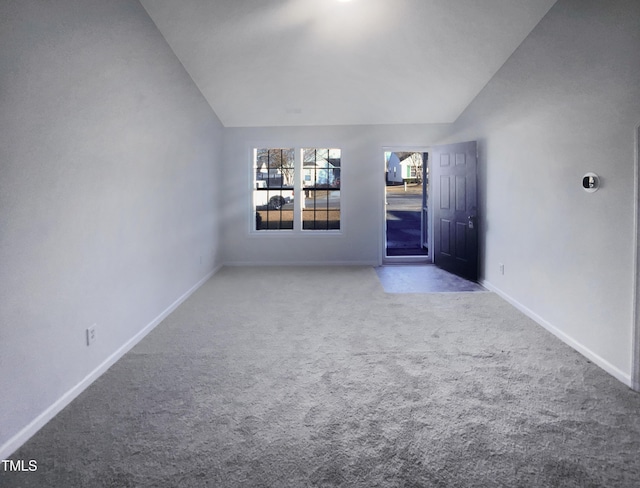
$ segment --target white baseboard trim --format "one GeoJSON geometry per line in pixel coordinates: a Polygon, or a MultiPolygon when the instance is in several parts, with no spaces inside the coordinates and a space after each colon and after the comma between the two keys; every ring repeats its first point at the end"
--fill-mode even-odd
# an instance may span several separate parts
{"type": "Polygon", "coordinates": [[[88,387],[148,334],[191,295],[223,267],[219,264],[170,305],[159,315],[119,348],[77,384],[69,390],[27,425],[0,447],[0,459],[6,459],[42,428],[64,408],[68,405],[88,387]]]}
{"type": "Polygon", "coordinates": [[[625,373],[574,339],[515,299],[490,283],[485,280],[481,280],[480,284],[489,290],[497,294],[523,313],[578,352],[611,375],[626,385],[632,388],[632,383],[630,374],[625,373]]]}
{"type": "Polygon", "coordinates": [[[374,260],[372,261],[333,261],[319,262],[299,261],[301,262],[293,261],[272,262],[258,261],[238,261],[226,262],[223,266],[232,267],[247,267],[251,266],[260,267],[267,267],[280,266],[287,267],[298,266],[309,267],[320,266],[324,267],[331,266],[378,266],[378,262],[374,260]]]}

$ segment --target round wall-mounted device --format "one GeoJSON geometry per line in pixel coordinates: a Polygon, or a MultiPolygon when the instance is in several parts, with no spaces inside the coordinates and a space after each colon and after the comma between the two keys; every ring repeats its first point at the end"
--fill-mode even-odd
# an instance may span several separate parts
{"type": "Polygon", "coordinates": [[[599,177],[595,173],[589,172],[584,175],[582,179],[582,186],[585,191],[591,193],[597,191],[600,185],[599,177]]]}

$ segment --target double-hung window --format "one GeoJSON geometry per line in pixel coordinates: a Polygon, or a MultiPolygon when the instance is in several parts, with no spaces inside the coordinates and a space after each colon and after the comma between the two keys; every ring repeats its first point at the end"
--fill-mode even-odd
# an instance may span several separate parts
{"type": "Polygon", "coordinates": [[[290,231],[304,233],[312,231],[339,231],[341,227],[340,189],[341,185],[341,150],[334,148],[255,148],[253,152],[253,188],[252,209],[255,214],[254,231],[290,231]]]}
{"type": "Polygon", "coordinates": [[[293,230],[293,216],[295,161],[293,147],[284,149],[254,149],[254,180],[253,203],[256,215],[256,230],[293,230]]]}
{"type": "Polygon", "coordinates": [[[302,230],[340,230],[340,187],[341,153],[340,149],[332,149],[304,148],[302,152],[304,203],[302,211],[302,230]]]}

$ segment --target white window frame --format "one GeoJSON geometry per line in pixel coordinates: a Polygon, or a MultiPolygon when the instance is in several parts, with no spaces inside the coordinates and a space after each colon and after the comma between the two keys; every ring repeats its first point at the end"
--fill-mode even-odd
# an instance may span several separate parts
{"type": "Polygon", "coordinates": [[[306,236],[319,237],[336,237],[344,235],[344,211],[342,195],[343,181],[342,162],[344,158],[344,150],[338,145],[315,145],[265,144],[251,144],[249,152],[249,189],[248,193],[249,211],[249,236],[255,236],[272,238],[277,237],[286,238],[306,236]],[[256,229],[256,211],[253,197],[256,186],[255,165],[258,149],[279,149],[294,148],[294,194],[293,229],[256,229]],[[303,150],[308,148],[329,149],[339,149],[341,165],[340,180],[340,229],[302,229],[303,223],[302,200],[304,192],[303,150]]]}

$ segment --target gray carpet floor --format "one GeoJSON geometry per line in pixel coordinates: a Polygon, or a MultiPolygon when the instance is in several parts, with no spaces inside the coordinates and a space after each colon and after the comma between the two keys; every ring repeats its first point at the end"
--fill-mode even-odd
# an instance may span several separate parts
{"type": "Polygon", "coordinates": [[[386,294],[372,267],[295,268],[224,268],[11,457],[38,461],[37,472],[0,474],[0,486],[9,487],[640,487],[640,397],[544,330],[493,293],[386,294]]]}

